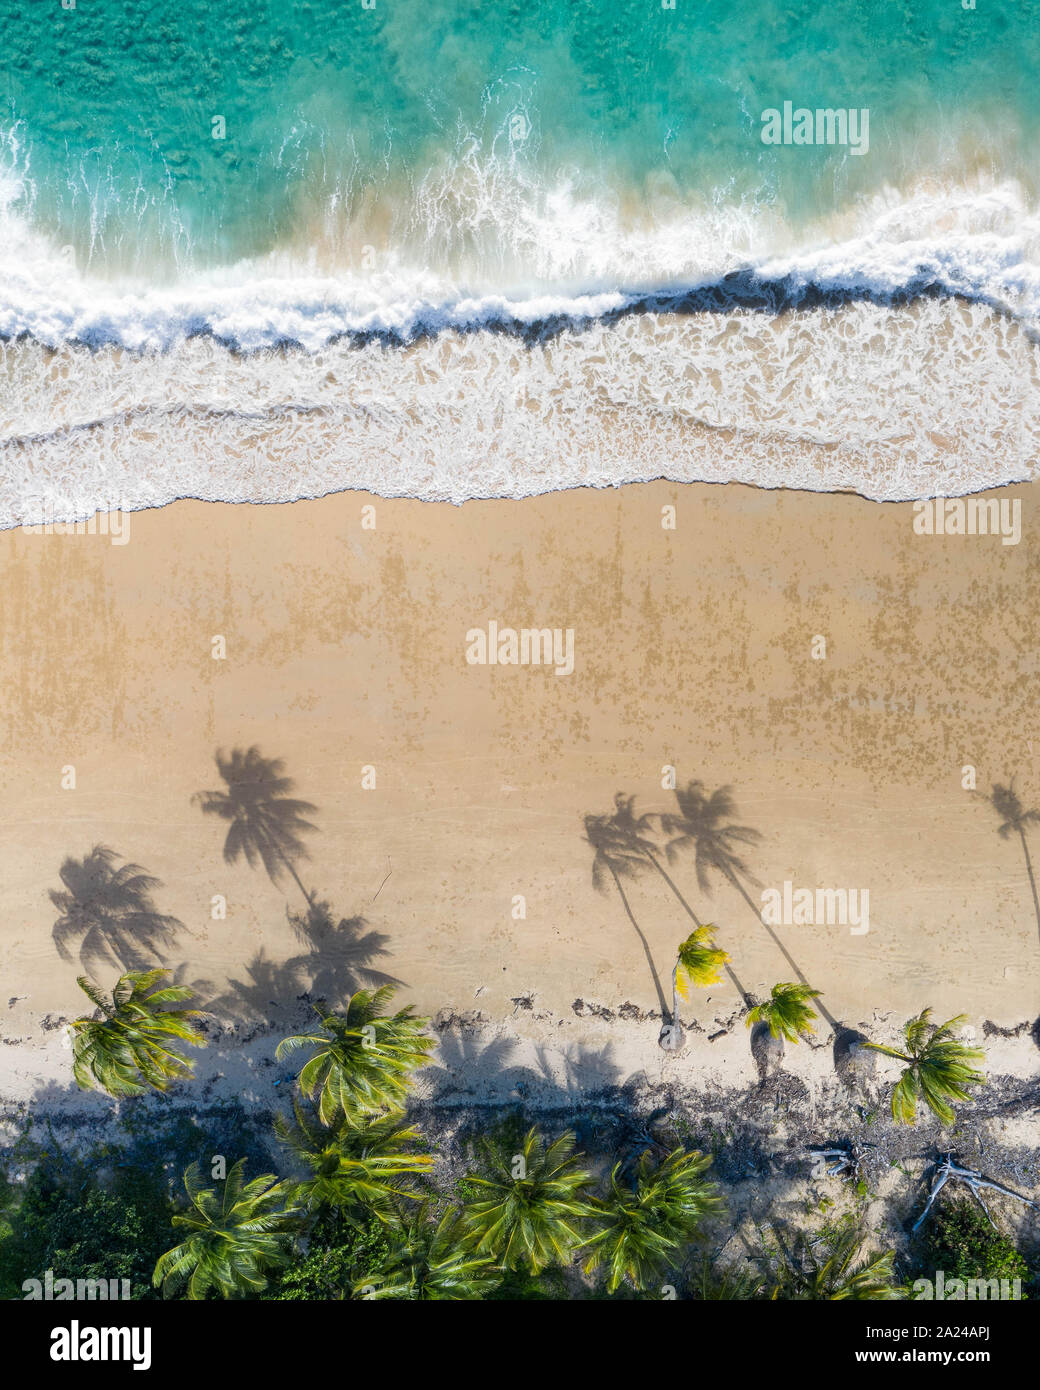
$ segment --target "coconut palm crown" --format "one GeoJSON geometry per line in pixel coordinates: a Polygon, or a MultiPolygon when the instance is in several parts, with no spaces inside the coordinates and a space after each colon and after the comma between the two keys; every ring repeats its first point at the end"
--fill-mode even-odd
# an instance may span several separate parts
{"type": "Polygon", "coordinates": [[[687,997],[688,984],[703,987],[714,985],[721,980],[721,968],[731,959],[726,951],[714,945],[714,935],[716,928],[711,924],[705,924],[694,930],[678,948],[676,975],[676,985],[683,998],[687,997]]]}
{"type": "Polygon", "coordinates": [[[847,1221],[837,1228],[814,1234],[801,1231],[790,1241],[774,1233],[768,1282],[773,1300],[798,1301],[896,1301],[905,1297],[903,1290],[894,1280],[895,1252],[891,1250],[873,1254],[862,1254],[863,1234],[853,1223],[847,1221]]]}
{"type": "Polygon", "coordinates": [[[294,1120],[278,1114],[274,1121],[275,1132],[307,1174],[293,1184],[295,1204],[314,1212],[334,1206],[350,1224],[360,1225],[369,1214],[387,1222],[394,1218],[394,1199],[421,1199],[413,1180],[432,1169],[433,1157],[416,1149],[421,1139],[416,1128],[406,1125],[400,1110],[378,1115],[345,1112],[328,1125],[294,1099],[294,1120]]]}
{"type": "Polygon", "coordinates": [[[570,1130],[547,1146],[535,1128],[529,1129],[518,1152],[511,1155],[484,1147],[490,1170],[488,1175],[468,1174],[467,1183],[478,1191],[464,1208],[464,1224],[476,1254],[489,1257],[506,1270],[525,1269],[535,1274],[550,1264],[565,1264],[582,1238],[582,1222],[592,1213],[586,1193],[593,1181],[575,1152],[575,1136],[570,1130]]]}
{"type": "Polygon", "coordinates": [[[196,1046],[205,1046],[204,1034],[189,1020],[199,1016],[198,1010],[170,1009],[161,1006],[185,1002],[193,992],[182,986],[158,987],[169,973],[161,968],[142,972],[129,972],[120,977],[109,1000],[87,976],[78,977],[79,986],[101,1013],[102,1019],[81,1017],[72,1022],[74,1037],[73,1075],[81,1089],[101,1089],[116,1097],[136,1095],[151,1089],[164,1092],[171,1083],[192,1076],[193,1063],[171,1044],[180,1041],[196,1046]]]}
{"type": "Polygon", "coordinates": [[[266,1271],[286,1264],[296,1213],[284,1205],[290,1184],[277,1181],[273,1174],[264,1174],[247,1183],[244,1179],[245,1159],[234,1164],[218,1189],[204,1187],[198,1163],[190,1165],[183,1178],[190,1205],[185,1213],[174,1215],[171,1224],[190,1233],[182,1243],[159,1257],[152,1280],[167,1296],[183,1287],[188,1300],[203,1300],[211,1292],[227,1299],[255,1293],[267,1286],[266,1271]]]}
{"type": "Polygon", "coordinates": [[[397,1107],[404,1100],[412,1072],[426,1063],[434,1041],[423,1031],[428,1020],[413,1015],[411,1006],[390,1016],[385,1008],[395,989],[387,984],[374,991],[359,990],[350,998],[343,1014],[326,1013],[315,1005],[324,1033],[290,1036],[279,1043],[275,1055],[281,1060],[299,1050],[312,1050],[314,1055],[303,1065],[298,1078],[301,1091],[309,1098],[317,1094],[320,1122],[330,1126],[339,1113],[397,1107]]]}
{"type": "Polygon", "coordinates": [[[439,1220],[431,1218],[431,1205],[427,1200],[414,1214],[401,1220],[391,1236],[391,1250],[380,1266],[358,1281],[354,1291],[356,1296],[366,1300],[425,1301],[480,1300],[501,1280],[501,1272],[490,1258],[476,1253],[466,1239],[461,1217],[456,1210],[447,1211],[439,1220]]]}
{"type": "Polygon", "coordinates": [[[813,1024],[819,1015],[811,1008],[810,1001],[819,997],[822,992],[799,983],[786,982],[774,985],[769,999],[749,1010],[745,1021],[748,1027],[755,1023],[767,1024],[773,1038],[783,1038],[792,1043],[797,1043],[801,1037],[810,1035],[814,1032],[813,1024]]]}
{"type": "Polygon", "coordinates": [[[682,1246],[695,1237],[704,1219],[723,1210],[716,1186],[702,1176],[712,1163],[709,1155],[677,1149],[658,1162],[648,1149],[640,1157],[632,1175],[626,1179],[623,1164],[614,1166],[607,1196],[596,1203],[598,1228],[586,1241],[585,1272],[604,1267],[611,1294],[626,1280],[639,1290],[650,1288],[673,1265],[682,1246]]]}
{"type": "Polygon", "coordinates": [[[916,1122],[919,1100],[923,1102],[946,1125],[952,1124],[956,1116],[950,1101],[964,1102],[971,1098],[966,1087],[984,1084],[986,1076],[974,1066],[986,1060],[984,1051],[966,1046],[954,1037],[954,1031],[968,1021],[965,1015],[956,1016],[939,1025],[931,1024],[931,1009],[927,1008],[904,1024],[905,1050],[870,1042],[864,1044],[873,1050],[898,1059],[908,1064],[892,1092],[891,1107],[893,1118],[900,1123],[912,1124],[916,1122]]]}

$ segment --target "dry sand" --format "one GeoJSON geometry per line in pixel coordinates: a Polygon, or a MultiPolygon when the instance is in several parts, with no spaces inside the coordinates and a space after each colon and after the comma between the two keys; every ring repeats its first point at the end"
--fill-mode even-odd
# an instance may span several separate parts
{"type": "MultiPolygon", "coordinates": [[[[128,545],[100,536],[0,534],[4,825],[0,1099],[26,1102],[44,1078],[68,1076],[59,1021],[82,1012],[77,963],[60,960],[51,936],[60,863],[104,843],[162,880],[154,901],[186,925],[168,960],[245,1032],[280,1021],[323,969],[341,984],[357,958],[284,966],[302,952],[285,914],[303,903],[295,884],[222,859],[223,827],[191,804],[192,793],[219,785],[213,751],[253,745],[280,759],[317,812],[302,877],[344,917],[365,918],[369,968],[402,981],[400,998],[439,1018],[444,1049],[428,1093],[509,1093],[514,1063],[552,1072],[555,1086],[589,1088],[598,1074],[740,1084],[755,1077],[732,983],[696,993],[683,1013],[693,1029],[684,1055],[667,1058],[657,1047],[658,995],[641,943],[617,893],[595,891],[582,817],[609,811],[619,790],[649,813],[673,807],[661,773],[732,786],[740,819],[763,835],[747,859],[762,885],[869,889],[870,931],[860,936],[839,925],[778,927],[780,937],[835,1019],[887,1041],[910,1012],[967,1013],[995,1071],[1035,1074],[1040,937],[1020,841],[1000,838],[992,806],[962,788],[962,767],[975,766],[980,794],[1012,778],[1025,806],[1040,805],[1040,728],[1035,715],[1040,627],[1040,485],[1007,490],[1022,500],[1023,538],[915,536],[911,504],[727,486],[643,484],[458,506],[344,494],[313,502],[257,507],[183,502],[132,517],[128,545]],[[489,622],[575,630],[575,671],[466,664],[466,632],[489,622]],[[214,894],[227,896],[227,920],[210,919],[214,894]],[[664,506],[677,507],[675,531],[661,528],[664,506]],[[362,529],[363,506],[375,506],[376,529],[362,529]],[[211,657],[214,636],[226,638],[226,660],[211,657]],[[811,659],[815,637],[826,637],[826,659],[811,659]]],[[[714,922],[746,989],[760,995],[792,971],[740,895],[720,881],[707,896],[685,857],[671,871],[700,918],[714,922]]],[[[663,985],[690,921],[659,876],[631,883],[630,903],[663,985]]],[[[789,1048],[788,1068],[810,1080],[830,1074],[830,1048],[789,1048]]],[[[243,1094],[253,1055],[238,1068],[204,1061],[199,1075],[243,1094]]]]}

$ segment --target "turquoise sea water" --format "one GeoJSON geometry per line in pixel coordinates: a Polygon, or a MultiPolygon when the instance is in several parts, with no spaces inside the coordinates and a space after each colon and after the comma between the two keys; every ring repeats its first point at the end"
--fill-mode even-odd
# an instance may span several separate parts
{"type": "Polygon", "coordinates": [[[479,188],[465,188],[465,168],[508,174],[532,206],[561,185],[576,195],[620,199],[631,213],[664,216],[669,198],[710,207],[776,207],[794,225],[822,217],[887,184],[902,189],[925,173],[947,178],[974,160],[1032,185],[1040,117],[1040,5],[1031,0],[963,9],[960,0],[915,0],[911,3],[676,0],[672,10],[653,0],[541,0],[511,5],[448,0],[322,0],[218,4],[210,0],[76,0],[76,8],[4,1],[0,93],[19,149],[11,164],[27,181],[25,207],[35,225],[97,270],[132,269],[153,277],[267,253],[295,237],[301,218],[336,209],[344,233],[374,200],[385,202],[385,233],[423,249],[441,270],[491,231],[479,188]],[[788,99],[801,106],[870,109],[870,152],[859,160],[840,147],[770,147],[761,142],[761,112],[788,99]],[[433,173],[444,177],[460,214],[451,227],[422,221],[422,189],[433,173]],[[224,118],[226,138],[213,139],[214,117],[224,118]]]}
{"type": "Polygon", "coordinates": [[[77,473],[80,499],[107,487],[139,506],[181,493],[273,499],[348,485],[455,498],[648,476],[729,477],[902,496],[1026,476],[1040,441],[1040,216],[1037,142],[1040,135],[1040,1],[950,0],[792,0],[530,0],[522,5],[436,0],[324,0],[74,0],[0,1],[0,521],[19,513],[19,496],[77,473]],[[869,145],[763,143],[763,111],[785,107],[869,112],[869,145]],[[186,455],[158,447],[156,419],[196,422],[186,455]],[[279,473],[257,420],[285,431],[298,455],[279,473]]]}

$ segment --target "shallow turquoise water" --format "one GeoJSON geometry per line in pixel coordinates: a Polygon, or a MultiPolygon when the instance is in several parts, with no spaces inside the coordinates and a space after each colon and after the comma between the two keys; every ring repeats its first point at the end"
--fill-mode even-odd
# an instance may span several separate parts
{"type": "MultiPolygon", "coordinates": [[[[964,9],[957,0],[748,2],[677,0],[673,11],[647,0],[540,0],[503,5],[450,0],[378,0],[370,11],[358,0],[260,1],[239,7],[194,0],[76,0],[76,9],[4,0],[0,95],[18,146],[10,154],[31,220],[96,268],[149,269],[217,265],[271,250],[293,235],[306,209],[336,205],[347,218],[373,196],[401,202],[434,170],[496,165],[532,191],[564,177],[572,188],[640,205],[671,197],[698,197],[708,206],[773,203],[794,224],[841,207],[857,194],[956,165],[973,146],[994,169],[1030,183],[1030,149],[1040,133],[1040,1],[964,9]],[[760,113],[787,100],[806,106],[870,108],[870,154],[854,159],[844,148],[771,148],[760,141],[760,113]],[[216,115],[226,122],[226,139],[211,138],[216,115]]],[[[452,215],[460,238],[477,234],[488,211],[463,181],[452,215]]],[[[412,202],[409,235],[423,245],[422,201],[412,202]]],[[[432,261],[459,248],[429,246],[432,261]]]]}

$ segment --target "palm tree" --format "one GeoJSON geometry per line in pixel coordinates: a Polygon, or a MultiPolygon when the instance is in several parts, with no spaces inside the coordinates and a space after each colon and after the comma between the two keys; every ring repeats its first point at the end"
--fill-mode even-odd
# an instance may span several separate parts
{"type": "Polygon", "coordinates": [[[430,1171],[434,1163],[431,1155],[415,1150],[421,1139],[416,1128],[405,1125],[402,1111],[395,1111],[377,1116],[348,1112],[340,1114],[329,1126],[294,1102],[294,1122],[279,1114],[274,1121],[275,1132],[309,1175],[294,1184],[294,1202],[315,1214],[328,1207],[335,1207],[351,1225],[359,1226],[370,1213],[385,1221],[392,1219],[394,1198],[420,1198],[412,1185],[415,1178],[430,1171]]]}
{"type": "Polygon", "coordinates": [[[234,749],[228,758],[219,749],[214,758],[227,790],[198,792],[192,799],[207,814],[212,814],[229,823],[223,854],[226,863],[234,863],[243,854],[251,868],[260,862],[273,882],[277,882],[284,870],[289,871],[309,906],[313,895],[306,890],[296,870],[295,861],[307,856],[302,834],[317,828],[304,817],[317,809],[311,803],[288,797],[295,785],[292,779],[284,775],[284,760],[264,758],[256,745],[246,750],[234,749]]]}
{"type": "Polygon", "coordinates": [[[506,1270],[524,1269],[536,1275],[549,1264],[566,1264],[582,1238],[580,1224],[592,1213],[586,1194],[592,1180],[575,1151],[575,1135],[569,1130],[547,1147],[534,1126],[524,1137],[520,1153],[509,1156],[499,1146],[483,1145],[490,1176],[467,1175],[467,1182],[482,1194],[465,1203],[464,1224],[476,1254],[490,1258],[506,1270]]]}
{"type": "Polygon", "coordinates": [[[161,959],[163,950],[183,925],[175,918],[157,912],[151,893],[162,884],[134,863],[117,864],[119,856],[107,846],[97,845],[81,860],[66,856],[58,872],[64,888],[48,892],[51,901],[61,914],[53,928],[53,937],[60,955],[67,961],[73,958],[69,943],[76,940],[80,960],[88,970],[94,963],[114,966],[121,970],[143,968],[150,960],[161,959]]]}
{"type": "Polygon", "coordinates": [[[728,953],[714,945],[714,935],[716,928],[711,924],[704,924],[694,930],[678,948],[677,961],[673,973],[674,982],[679,993],[685,998],[690,983],[700,987],[708,987],[720,981],[719,969],[729,960],[728,953]]]}
{"type": "Polygon", "coordinates": [[[596,1204],[600,1222],[597,1230],[584,1243],[589,1252],[584,1265],[586,1273],[605,1267],[608,1291],[613,1294],[625,1279],[640,1291],[659,1281],[674,1262],[679,1249],[696,1236],[703,1221],[724,1208],[715,1185],[702,1177],[711,1164],[711,1158],[696,1151],[675,1150],[658,1162],[649,1149],[643,1152],[630,1179],[623,1177],[623,1164],[616,1165],[611,1175],[609,1193],[596,1204]]]}
{"type": "Polygon", "coordinates": [[[425,1201],[415,1215],[399,1222],[391,1251],[382,1264],[355,1285],[354,1294],[367,1300],[480,1300],[500,1281],[501,1273],[490,1258],[475,1253],[468,1247],[458,1211],[450,1210],[438,1220],[430,1219],[430,1203],[425,1201]]]}
{"type": "Polygon", "coordinates": [[[891,1250],[862,1257],[863,1234],[853,1223],[847,1222],[838,1227],[815,1235],[800,1231],[790,1245],[774,1231],[774,1246],[763,1262],[768,1268],[772,1300],[807,1301],[896,1301],[905,1296],[901,1287],[894,1282],[895,1252],[891,1250]]]}
{"type": "Polygon", "coordinates": [[[809,1036],[814,1032],[813,1021],[819,1017],[808,1001],[819,997],[821,992],[799,983],[777,983],[772,989],[770,998],[749,1011],[746,1020],[747,1026],[757,1023],[767,1025],[772,1037],[798,1043],[800,1036],[809,1036]]]}
{"type": "Polygon", "coordinates": [[[118,1098],[143,1093],[150,1087],[162,1092],[174,1081],[191,1077],[194,1065],[169,1043],[175,1039],[196,1046],[205,1046],[204,1036],[189,1020],[200,1015],[198,1010],[168,1009],[159,1006],[184,1002],[193,992],[185,986],[156,987],[170,973],[160,968],[142,972],[129,972],[120,977],[109,1001],[95,984],[84,976],[77,981],[103,1017],[74,1019],[74,1076],[81,1089],[99,1088],[118,1098]]]}
{"type": "Polygon", "coordinates": [[[891,1109],[894,1121],[914,1125],[920,1098],[946,1126],[953,1123],[955,1114],[949,1102],[971,1100],[966,1087],[984,1084],[985,1076],[973,1066],[986,1060],[984,1051],[968,1047],[954,1038],[952,1031],[967,1022],[966,1015],[959,1015],[939,1025],[931,1024],[931,1008],[925,1008],[921,1014],[908,1020],[904,1026],[905,1051],[870,1042],[864,1044],[871,1049],[908,1064],[892,1092],[891,1109]]]}
{"type": "Polygon", "coordinates": [[[275,1053],[279,1060],[301,1049],[314,1049],[314,1054],[304,1065],[299,1074],[300,1090],[309,1098],[317,1092],[319,1116],[323,1124],[331,1126],[338,1113],[398,1106],[404,1100],[412,1072],[426,1063],[434,1042],[422,1031],[429,1020],[413,1016],[411,1006],[393,1015],[386,1015],[385,1006],[395,991],[389,984],[373,992],[359,989],[349,1000],[343,1015],[328,1013],[315,1006],[325,1034],[293,1035],[280,1042],[275,1053]]]}
{"type": "MultiPolygon", "coordinates": [[[[762,838],[759,832],[751,827],[732,823],[737,811],[731,788],[726,785],[708,794],[702,782],[692,779],[684,789],[674,788],[679,811],[661,816],[662,830],[672,837],[666,846],[666,854],[670,862],[693,849],[697,879],[701,891],[709,895],[712,891],[712,875],[720,876],[740,893],[760,924],[764,927],[800,982],[807,986],[808,982],[781,940],[766,921],[746,890],[743,879],[757,886],[757,881],[741,855],[743,847],[758,844],[762,838]]],[[[821,1012],[836,1031],[840,1025],[822,1005],[821,1012]]]]}
{"type": "Polygon", "coordinates": [[[186,1299],[202,1300],[212,1291],[227,1299],[258,1292],[267,1285],[265,1271],[286,1264],[296,1213],[284,1204],[290,1184],[277,1181],[273,1174],[264,1174],[248,1183],[244,1183],[244,1158],[233,1164],[220,1191],[204,1188],[197,1162],[185,1171],[184,1182],[190,1203],[188,1212],[172,1216],[172,1224],[190,1232],[184,1242],[162,1255],[156,1265],[152,1280],[167,1296],[186,1284],[186,1299]]]}
{"type": "Polygon", "coordinates": [[[636,818],[632,812],[633,798],[624,798],[619,792],[615,798],[615,812],[610,815],[588,815],[584,818],[585,838],[594,850],[592,877],[594,887],[601,892],[607,891],[608,878],[613,881],[630,922],[640,940],[658,996],[663,1021],[668,1020],[668,1008],[648,942],[636,919],[622,882],[636,878],[645,870],[654,846],[643,832],[648,826],[647,818],[636,818]]]}
{"type": "Polygon", "coordinates": [[[1040,823],[1040,812],[1034,809],[1024,810],[1011,782],[1008,787],[997,784],[993,787],[991,803],[1002,820],[997,833],[1005,840],[1013,833],[1017,833],[1020,838],[1032,894],[1038,927],[1040,932],[1040,899],[1025,833],[1027,825],[1040,823]]]}
{"type": "Polygon", "coordinates": [[[719,971],[729,960],[728,953],[714,945],[715,927],[711,924],[705,924],[696,928],[678,948],[677,959],[672,972],[672,986],[673,1006],[670,1033],[667,1038],[662,1034],[661,1044],[667,1050],[678,1051],[684,1042],[679,1012],[679,997],[686,998],[689,983],[706,988],[721,981],[719,971]]]}

